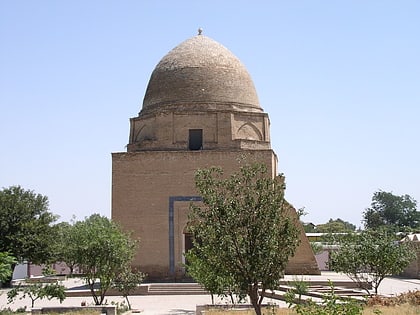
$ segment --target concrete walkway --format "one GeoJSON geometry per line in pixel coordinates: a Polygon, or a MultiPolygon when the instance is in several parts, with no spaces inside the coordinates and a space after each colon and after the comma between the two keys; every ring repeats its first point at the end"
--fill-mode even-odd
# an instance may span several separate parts
{"type": "MultiPolygon", "coordinates": [[[[146,296],[130,296],[129,299],[133,309],[140,311],[140,314],[149,315],[170,315],[195,314],[196,305],[211,304],[211,295],[171,295],[167,296],[159,295],[148,295],[146,296]]],[[[380,294],[391,295],[396,295],[403,292],[420,290],[420,279],[386,278],[380,286],[380,294]]],[[[13,304],[7,304],[6,290],[2,289],[0,297],[0,309],[8,308],[15,309],[25,307],[30,311],[30,298],[22,300],[17,299],[13,304]]],[[[297,276],[297,278],[307,281],[327,280],[336,281],[344,281],[349,279],[346,276],[331,272],[323,272],[321,276],[297,276]]],[[[80,306],[83,301],[89,304],[93,304],[92,297],[69,297],[62,302],[62,306],[80,306]]],[[[55,306],[59,305],[58,300],[37,300],[34,307],[55,306]]],[[[70,279],[63,282],[68,287],[73,287],[82,286],[84,283],[82,279],[70,279]]],[[[124,298],[112,296],[107,298],[107,304],[116,303],[124,303],[124,298]]],[[[264,303],[271,302],[283,307],[285,303],[281,301],[264,299],[264,303]]],[[[229,304],[229,301],[216,298],[216,304],[229,304]]],[[[294,280],[296,276],[286,276],[285,280],[294,280]]]]}

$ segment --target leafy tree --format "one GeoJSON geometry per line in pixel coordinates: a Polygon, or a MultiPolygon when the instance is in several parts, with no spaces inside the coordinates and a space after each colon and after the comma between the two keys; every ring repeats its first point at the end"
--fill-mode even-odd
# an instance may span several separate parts
{"type": "Polygon", "coordinates": [[[339,218],[335,219],[337,220],[330,219],[327,223],[324,224],[320,224],[316,226],[316,232],[323,233],[345,233],[352,232],[356,230],[356,226],[350,223],[339,218]]]}
{"type": "Polygon", "coordinates": [[[351,223],[338,218],[334,220],[331,217],[328,222],[323,224],[320,224],[316,225],[312,223],[302,223],[305,232],[308,233],[347,233],[352,232],[356,230],[356,226],[355,225],[351,223]]]}
{"type": "Polygon", "coordinates": [[[131,305],[128,297],[143,281],[146,275],[138,270],[132,270],[130,266],[126,266],[117,276],[114,281],[113,286],[115,289],[119,291],[126,300],[128,305],[129,310],[131,310],[131,305]]]}
{"type": "MultiPolygon", "coordinates": [[[[196,172],[196,186],[203,199],[202,205],[192,204],[190,213],[191,231],[194,237],[194,248],[187,253],[186,257],[190,264],[203,264],[203,270],[212,273],[213,278],[218,274],[232,281],[237,294],[247,293],[257,315],[261,315],[261,304],[266,290],[278,287],[280,279],[284,274],[285,267],[289,259],[294,253],[299,242],[297,222],[297,215],[293,220],[291,207],[284,199],[284,176],[277,176],[273,180],[265,165],[259,164],[242,166],[239,171],[228,177],[224,176],[220,168],[203,169],[196,172]],[[205,261],[209,256],[214,258],[207,266],[205,261]]],[[[198,281],[203,280],[200,276],[198,281]]]]}
{"type": "MultiPolygon", "coordinates": [[[[241,291],[236,286],[234,280],[224,267],[217,264],[221,262],[215,256],[207,256],[207,252],[198,248],[195,248],[193,253],[187,254],[188,259],[187,270],[188,274],[198,282],[211,294],[212,304],[214,304],[214,295],[225,297],[229,296],[231,300],[232,304],[236,303],[234,297],[235,292],[241,291]]],[[[238,297],[239,300],[243,299],[241,294],[238,297]]]]}
{"type": "Polygon", "coordinates": [[[417,201],[408,195],[403,195],[399,196],[395,195],[390,192],[378,191],[373,194],[371,206],[364,211],[363,215],[363,219],[366,229],[374,229],[387,228],[396,231],[401,231],[420,230],[420,213],[417,209],[417,201]]]}
{"type": "Polygon", "coordinates": [[[338,251],[332,254],[332,267],[335,271],[344,273],[352,279],[360,288],[365,290],[369,295],[371,293],[366,285],[367,282],[371,282],[375,294],[378,294],[378,288],[385,277],[387,276],[401,273],[415,257],[414,251],[408,244],[396,242],[394,237],[390,234],[385,232],[365,231],[353,237],[346,239],[342,242],[338,251]]]}
{"type": "Polygon", "coordinates": [[[344,242],[351,242],[349,243],[356,242],[357,233],[325,233],[321,238],[321,242],[324,243],[331,245],[339,245],[343,243],[344,242]]]}
{"type": "Polygon", "coordinates": [[[31,307],[33,308],[36,300],[41,299],[47,298],[49,300],[55,298],[59,299],[60,303],[66,298],[65,293],[65,286],[55,283],[50,284],[36,283],[31,284],[23,286],[19,286],[12,289],[7,293],[8,303],[11,303],[18,297],[19,293],[23,293],[20,299],[24,299],[27,295],[31,300],[31,307]]]}
{"type": "Polygon", "coordinates": [[[7,281],[11,277],[13,273],[12,266],[16,263],[16,259],[12,256],[8,255],[10,254],[6,252],[0,252],[0,283],[4,281],[7,281]]]}
{"type": "Polygon", "coordinates": [[[106,293],[119,274],[124,271],[127,266],[133,259],[136,247],[136,242],[131,239],[130,235],[122,231],[118,225],[106,217],[95,214],[83,221],[79,221],[74,224],[73,231],[78,240],[77,245],[73,249],[77,258],[77,263],[82,270],[86,281],[90,289],[93,298],[96,305],[101,305],[104,301],[106,293]]]}
{"type": "Polygon", "coordinates": [[[56,216],[49,212],[48,203],[48,198],[29,190],[25,190],[19,186],[11,186],[0,191],[0,252],[8,252],[19,262],[26,260],[33,263],[40,264],[48,262],[51,258],[51,247],[56,238],[52,224],[56,219],[56,216]]]}
{"type": "Polygon", "coordinates": [[[56,246],[55,250],[57,261],[60,261],[66,263],[70,270],[70,275],[73,275],[75,267],[79,264],[79,255],[78,251],[79,241],[80,234],[79,236],[77,232],[73,225],[67,222],[62,222],[56,225],[58,237],[58,242],[56,242],[56,246]]]}
{"type": "Polygon", "coordinates": [[[317,232],[316,227],[316,225],[312,223],[308,223],[302,222],[303,230],[304,228],[305,233],[315,233],[317,232]]]}

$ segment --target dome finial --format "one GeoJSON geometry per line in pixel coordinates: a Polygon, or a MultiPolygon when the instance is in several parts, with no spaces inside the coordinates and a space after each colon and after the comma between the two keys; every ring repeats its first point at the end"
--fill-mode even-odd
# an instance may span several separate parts
{"type": "Polygon", "coordinates": [[[202,35],[203,29],[200,27],[198,30],[198,35],[202,35]]]}

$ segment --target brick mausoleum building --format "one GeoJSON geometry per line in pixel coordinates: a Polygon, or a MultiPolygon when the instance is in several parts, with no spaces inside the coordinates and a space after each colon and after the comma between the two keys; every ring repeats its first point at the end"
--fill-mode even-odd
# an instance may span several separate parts
{"type": "MultiPolygon", "coordinates": [[[[112,219],[120,223],[125,229],[133,232],[133,236],[140,238],[140,245],[134,264],[153,279],[180,279],[185,275],[183,253],[191,246],[191,238],[186,231],[190,201],[200,200],[195,188],[194,174],[197,169],[220,165],[227,173],[238,170],[240,160],[264,162],[274,177],[278,174],[277,157],[270,145],[269,118],[260,106],[253,82],[244,65],[225,47],[200,33],[172,49],[158,64],[151,76],[139,115],[130,119],[130,131],[127,152],[112,153],[112,219]]],[[[302,229],[301,242],[294,257],[289,262],[286,272],[300,274],[320,274],[307,238],[302,229]]]]}

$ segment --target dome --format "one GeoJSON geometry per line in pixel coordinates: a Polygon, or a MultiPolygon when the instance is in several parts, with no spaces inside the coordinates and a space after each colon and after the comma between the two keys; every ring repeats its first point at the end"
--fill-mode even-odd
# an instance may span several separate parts
{"type": "Polygon", "coordinates": [[[143,102],[142,112],[178,108],[206,110],[210,109],[223,110],[232,110],[250,112],[262,112],[254,85],[248,72],[238,58],[222,45],[206,36],[200,34],[181,43],[162,58],[152,73],[143,102]]]}

